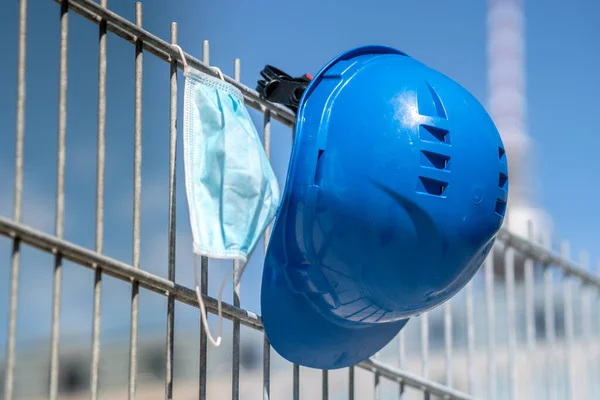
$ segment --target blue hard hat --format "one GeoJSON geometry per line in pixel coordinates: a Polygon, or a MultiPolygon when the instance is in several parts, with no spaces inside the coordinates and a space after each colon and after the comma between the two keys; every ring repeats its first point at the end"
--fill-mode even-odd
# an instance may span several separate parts
{"type": "Polygon", "coordinates": [[[504,217],[508,186],[506,155],[497,129],[482,105],[464,88],[446,76],[393,48],[367,45],[341,54],[324,67],[307,86],[298,106],[295,137],[284,191],[265,258],[261,294],[262,318],[266,334],[273,348],[287,360],[304,366],[322,369],[335,369],[353,365],[368,358],[384,347],[404,327],[408,320],[445,302],[463,288],[480,267],[491,248],[504,217]]]}

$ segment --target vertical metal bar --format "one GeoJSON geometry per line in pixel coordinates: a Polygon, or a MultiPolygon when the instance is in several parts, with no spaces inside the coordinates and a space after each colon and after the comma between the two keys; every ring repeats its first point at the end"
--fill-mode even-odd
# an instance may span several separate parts
{"type": "Polygon", "coordinates": [[[547,397],[549,400],[553,400],[556,394],[554,365],[556,358],[554,357],[555,347],[555,326],[554,303],[554,295],[553,272],[552,268],[548,265],[544,265],[544,271],[543,275],[544,283],[544,313],[545,325],[546,353],[546,375],[547,397]]]}
{"type": "MultiPolygon", "coordinates": [[[[598,360],[600,353],[599,334],[600,336],[600,321],[599,314],[593,306],[592,311],[594,317],[595,323],[593,328],[592,337],[593,342],[592,361],[592,369],[591,376],[596,376],[600,371],[600,365],[598,360]]],[[[600,382],[592,378],[593,384],[593,396],[597,398],[600,387],[600,382]]],[[[599,298],[599,291],[597,287],[593,293],[591,301],[593,302],[597,302],[599,298]]],[[[600,275],[600,262],[598,262],[594,271],[596,275],[600,275]]]]}
{"type": "MultiPolygon", "coordinates": [[[[207,337],[202,327],[202,319],[200,322],[200,334],[199,367],[199,400],[206,400],[207,384],[207,337]]],[[[201,267],[200,288],[201,294],[206,295],[208,292],[208,258],[203,256],[201,258],[201,267]]],[[[203,50],[202,54],[204,63],[210,66],[210,56],[209,41],[205,40],[203,43],[203,50]]]]}
{"type": "Polygon", "coordinates": [[[494,275],[493,252],[486,258],[485,265],[485,282],[486,300],[487,322],[487,367],[488,399],[492,400],[496,399],[496,371],[495,348],[495,305],[494,282],[494,275]]]}
{"type": "MultiPolygon", "coordinates": [[[[592,338],[594,345],[593,344],[592,361],[592,371],[590,375],[595,376],[600,372],[600,365],[598,359],[600,355],[600,346],[599,342],[600,330],[600,320],[598,312],[597,313],[596,308],[592,307],[592,312],[594,316],[595,322],[593,329],[592,338]]],[[[600,383],[596,380],[592,379],[594,384],[593,389],[593,396],[597,398],[598,397],[598,392],[600,389],[600,383]]],[[[599,291],[597,287],[591,300],[593,302],[597,302],[599,298],[599,291]]],[[[595,274],[600,276],[600,262],[596,263],[595,274]]],[[[593,306],[596,303],[592,303],[593,306]]]]}
{"type": "MultiPolygon", "coordinates": [[[[232,356],[232,400],[239,400],[240,369],[240,322],[238,318],[233,318],[233,333],[232,356]]],[[[234,273],[233,278],[234,282],[233,289],[233,305],[239,308],[241,303],[240,296],[240,278],[239,274],[240,270],[240,264],[238,260],[234,260],[233,265],[234,273]]],[[[240,78],[240,59],[234,59],[234,79],[239,82],[240,78]]]]}
{"type": "MultiPolygon", "coordinates": [[[[271,110],[266,109],[264,113],[263,126],[263,142],[266,154],[268,159],[270,160],[271,154],[271,110]]],[[[268,244],[270,239],[272,226],[269,224],[266,229],[264,235],[264,253],[266,254],[268,248],[268,244]]]]}
{"type": "MultiPolygon", "coordinates": [[[[105,165],[105,139],[106,117],[106,43],[107,23],[104,19],[99,22],[99,47],[98,70],[98,116],[97,139],[97,173],[96,208],[96,252],[103,253],[104,213],[104,187],[105,165]]],[[[90,380],[90,385],[91,399],[96,400],[98,397],[98,389],[100,350],[101,300],[102,276],[102,271],[100,267],[96,266],[94,284],[93,316],[92,337],[92,354],[90,380]]],[[[100,5],[105,8],[107,7],[107,0],[100,0],[100,5]]]]}
{"type": "MultiPolygon", "coordinates": [[[[531,364],[529,369],[530,373],[530,379],[528,384],[530,389],[529,398],[532,399],[536,398],[535,394],[536,380],[535,378],[537,369],[536,365],[535,348],[535,317],[534,294],[534,271],[533,260],[528,257],[525,261],[524,267],[525,293],[526,332],[527,341],[528,357],[531,364]]],[[[532,221],[528,221],[528,237],[530,241],[533,241],[533,228],[532,221]]]]}
{"type": "Polygon", "coordinates": [[[381,376],[376,370],[374,373],[374,399],[377,400],[381,400],[381,376]]]}
{"type": "Polygon", "coordinates": [[[453,384],[452,379],[452,320],[451,299],[445,303],[444,307],[445,345],[445,361],[446,383],[447,387],[452,387],[453,384]]]}
{"type": "Polygon", "coordinates": [[[348,399],[350,400],[354,400],[355,398],[355,368],[356,367],[353,366],[349,367],[349,395],[348,399]]]}
{"type": "MultiPolygon", "coordinates": [[[[428,366],[429,358],[429,324],[428,313],[424,313],[420,315],[421,347],[422,374],[425,379],[428,379],[429,375],[429,364],[428,366]]],[[[424,393],[424,399],[428,400],[430,397],[429,393],[426,390],[424,393]]]]}
{"type": "Polygon", "coordinates": [[[238,82],[240,82],[240,75],[241,71],[240,64],[241,62],[239,58],[235,58],[234,61],[234,80],[238,82]]]}
{"type": "MultiPolygon", "coordinates": [[[[22,206],[24,137],[25,129],[26,66],[27,0],[21,0],[19,10],[18,60],[17,67],[16,129],[15,136],[15,171],[13,216],[14,222],[21,222],[22,206]]],[[[14,239],[11,260],[10,297],[7,345],[6,351],[5,370],[4,395],[6,400],[12,400],[14,389],[15,351],[18,301],[18,292],[20,261],[20,240],[14,239]]]]}
{"type": "MultiPolygon", "coordinates": [[[[299,369],[300,367],[298,365],[294,364],[293,369],[293,376],[294,396],[294,400],[299,400],[299,369]]],[[[295,137],[295,125],[292,129],[292,141],[294,141],[295,137]]]]}
{"type": "MultiPolygon", "coordinates": [[[[403,329],[398,335],[398,366],[401,370],[404,366],[404,363],[406,359],[405,338],[405,333],[403,329]]],[[[399,399],[402,399],[405,391],[405,385],[402,380],[399,385],[399,399]]]]}
{"type": "MultiPolygon", "coordinates": [[[[59,96],[58,137],[57,162],[57,186],[56,209],[56,237],[63,239],[64,231],[64,198],[65,176],[66,144],[67,102],[67,65],[68,17],[68,0],[62,0],[60,10],[60,41],[59,96]]],[[[58,251],[55,255],[52,310],[50,365],[50,379],[49,392],[51,400],[57,399],[58,395],[59,360],[60,318],[60,309],[62,286],[62,256],[58,251]]]]}
{"type": "MultiPolygon", "coordinates": [[[[374,375],[374,399],[377,400],[381,400],[381,376],[379,372],[375,370],[374,375]]],[[[376,353],[374,356],[375,359],[379,359],[379,353],[376,353]]]]}
{"type": "Polygon", "coordinates": [[[263,351],[263,400],[270,400],[270,344],[265,334],[264,340],[263,351]]]}
{"type": "Polygon", "coordinates": [[[294,400],[298,400],[300,399],[300,395],[299,378],[300,378],[299,374],[300,372],[299,365],[295,364],[293,366],[293,398],[294,400]]]}
{"type": "Polygon", "coordinates": [[[466,286],[465,292],[466,310],[467,340],[467,373],[468,393],[472,395],[475,390],[475,382],[474,359],[475,350],[474,339],[474,326],[473,303],[473,293],[472,280],[466,286]]]}
{"type": "MultiPolygon", "coordinates": [[[[270,400],[270,344],[265,334],[264,338],[263,357],[263,400],[270,400]]],[[[263,122],[263,141],[266,155],[269,160],[271,155],[271,115],[270,110],[265,110],[263,122]]],[[[264,234],[264,254],[266,254],[271,233],[271,225],[268,225],[264,234]]]]}
{"type": "Polygon", "coordinates": [[[328,371],[323,369],[322,374],[322,400],[328,400],[329,396],[328,381],[328,371]]]}
{"type": "MultiPolygon", "coordinates": [[[[591,398],[589,391],[589,381],[590,367],[588,362],[589,360],[589,352],[592,352],[593,346],[591,338],[591,325],[590,302],[590,286],[584,283],[581,283],[582,286],[580,292],[581,305],[582,337],[582,342],[585,347],[586,351],[583,352],[583,360],[584,366],[582,374],[580,376],[580,382],[579,386],[582,388],[583,392],[582,398],[591,398]]],[[[587,251],[580,251],[580,266],[587,271],[589,268],[589,257],[587,251]]]]}
{"type": "MultiPolygon", "coordinates": [[[[138,39],[135,44],[135,88],[134,133],[134,184],[133,219],[133,268],[140,268],[140,233],[141,199],[142,127],[142,84],[143,62],[142,41],[138,39]]],[[[137,367],[138,316],[139,306],[139,283],[133,280],[132,285],[131,310],[130,351],[129,370],[129,400],[134,400],[136,395],[137,367]]],[[[142,27],[142,2],[136,2],[135,14],[136,24],[138,27],[142,27]]]]}
{"type": "Polygon", "coordinates": [[[205,64],[210,65],[210,44],[208,40],[204,40],[203,43],[202,53],[203,61],[205,64]]]}
{"type": "MultiPolygon", "coordinates": [[[[566,372],[567,394],[568,398],[573,399],[575,398],[574,391],[574,382],[572,373],[573,365],[572,367],[573,349],[573,321],[571,283],[570,276],[566,275],[565,274],[563,284],[564,306],[565,332],[566,348],[566,372]]],[[[570,248],[569,243],[565,241],[561,246],[561,252],[563,259],[569,259],[570,255],[570,248]]]]}
{"type": "MultiPolygon", "coordinates": [[[[170,106],[169,129],[169,198],[168,211],[169,215],[168,234],[168,279],[174,282],[176,272],[175,268],[176,254],[176,162],[177,140],[177,59],[173,58],[170,64],[170,106]]],[[[175,300],[172,294],[170,293],[167,300],[167,327],[166,360],[165,389],[165,398],[169,400],[173,398],[174,358],[174,338],[175,316],[175,300]]],[[[173,22],[171,25],[171,43],[176,44],[178,40],[177,35],[177,24],[173,22]]]]}
{"type": "Polygon", "coordinates": [[[506,291],[507,320],[508,340],[508,359],[509,381],[510,399],[517,399],[517,375],[516,354],[515,299],[514,261],[515,255],[515,250],[510,247],[505,250],[505,269],[506,291]]]}

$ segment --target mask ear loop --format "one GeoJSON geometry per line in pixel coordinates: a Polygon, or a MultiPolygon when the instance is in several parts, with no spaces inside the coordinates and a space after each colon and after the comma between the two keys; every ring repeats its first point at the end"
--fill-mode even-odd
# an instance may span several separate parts
{"type": "MultiPolygon", "coordinates": [[[[185,57],[185,55],[182,49],[179,45],[173,44],[174,45],[170,45],[177,50],[178,50],[180,56],[184,67],[184,75],[188,76],[187,75],[188,67],[187,61],[185,57]]],[[[212,69],[216,72],[221,80],[225,82],[224,76],[221,70],[217,67],[209,67],[212,69]]]]}
{"type": "Polygon", "coordinates": [[[202,325],[207,336],[210,341],[215,347],[219,347],[221,343],[222,323],[223,320],[222,315],[222,295],[227,282],[236,271],[235,269],[226,276],[221,285],[218,296],[218,317],[219,321],[218,336],[216,340],[212,337],[208,324],[207,315],[203,299],[200,290],[198,276],[198,269],[197,262],[198,256],[194,254],[194,268],[195,290],[197,299],[201,312],[202,325]]]}

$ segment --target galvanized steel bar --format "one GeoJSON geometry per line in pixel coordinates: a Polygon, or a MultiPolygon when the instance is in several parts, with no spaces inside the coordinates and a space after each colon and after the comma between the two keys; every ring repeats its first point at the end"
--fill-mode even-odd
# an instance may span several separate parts
{"type": "MultiPolygon", "coordinates": [[[[67,79],[68,27],[68,4],[66,0],[61,2],[60,13],[60,33],[59,90],[58,138],[57,159],[57,182],[55,236],[62,240],[64,233],[64,217],[66,142],[67,106],[67,79]]],[[[60,316],[60,311],[62,287],[62,271],[63,257],[60,252],[55,252],[53,287],[51,335],[50,362],[50,373],[49,396],[51,400],[55,400],[58,396],[59,362],[60,316]]]]}
{"type": "MultiPolygon", "coordinates": [[[[208,339],[202,327],[202,319],[200,322],[200,337],[199,366],[199,400],[207,400],[207,340],[208,339]]],[[[206,308],[211,307],[207,304],[206,300],[208,289],[208,258],[204,257],[201,257],[201,266],[200,289],[206,308]]],[[[240,317],[236,315],[232,315],[232,317],[240,317]]]]}
{"type": "MultiPolygon", "coordinates": [[[[422,375],[425,379],[429,378],[429,318],[429,313],[423,313],[420,317],[420,323],[421,345],[421,353],[422,375]]],[[[424,390],[424,399],[426,400],[430,398],[429,393],[424,390]]]]}
{"type": "Polygon", "coordinates": [[[596,287],[600,287],[600,276],[584,269],[575,263],[569,260],[540,244],[527,240],[527,239],[511,233],[502,228],[497,235],[498,240],[513,248],[517,251],[538,261],[552,265],[562,270],[566,273],[596,287]]]}
{"type": "MultiPolygon", "coordinates": [[[[175,282],[176,272],[176,163],[177,141],[177,63],[176,58],[172,58],[170,65],[170,97],[169,128],[169,192],[168,215],[169,222],[168,227],[168,280],[175,282]]],[[[175,300],[172,294],[169,294],[167,300],[167,326],[165,389],[165,398],[169,400],[173,398],[174,359],[174,346],[175,308],[175,300]]],[[[176,44],[178,40],[177,35],[177,24],[173,22],[171,25],[171,43],[176,44]]]]}
{"type": "MultiPolygon", "coordinates": [[[[19,0],[18,40],[17,71],[16,119],[15,134],[15,174],[14,187],[13,210],[13,220],[20,224],[22,217],[22,208],[24,148],[25,122],[26,86],[26,64],[27,34],[27,16],[28,0],[19,0]]],[[[11,295],[11,315],[16,316],[16,307],[17,303],[12,301],[11,295]],[[12,313],[13,305],[15,308],[15,313],[12,313]]],[[[19,263],[11,267],[13,273],[18,273],[19,263]]],[[[14,329],[9,328],[9,332],[14,332],[14,329]]],[[[15,325],[9,322],[9,326],[15,326],[15,325]]],[[[15,293],[18,287],[14,287],[15,293]]],[[[11,293],[13,286],[11,283],[11,293]]]]}
{"type": "MultiPolygon", "coordinates": [[[[144,288],[164,296],[173,293],[177,301],[199,308],[195,293],[192,289],[180,285],[150,273],[140,268],[135,268],[122,262],[100,254],[51,235],[44,233],[4,217],[0,216],[0,234],[13,239],[19,239],[24,243],[47,252],[57,251],[61,253],[65,259],[92,269],[97,265],[103,269],[104,273],[126,282],[134,280],[139,282],[140,286],[144,288]]],[[[396,382],[401,380],[411,387],[428,390],[432,394],[458,399],[472,399],[469,395],[428,380],[424,378],[399,369],[388,366],[376,360],[366,360],[356,366],[372,372],[377,369],[381,376],[396,382]]],[[[240,309],[223,302],[222,307],[223,317],[230,320],[234,317],[238,317],[243,324],[260,331],[263,329],[260,317],[246,310],[240,309]]],[[[217,300],[203,294],[203,300],[208,310],[214,314],[217,314],[217,300]]]]}
{"type": "MultiPolygon", "coordinates": [[[[544,309],[545,348],[546,374],[546,399],[553,400],[556,396],[556,389],[555,385],[557,376],[555,370],[555,363],[556,359],[555,352],[555,324],[554,297],[553,268],[546,263],[542,263],[543,273],[544,309]]],[[[546,236],[538,241],[546,248],[550,248],[551,245],[549,237],[546,236]]]]}
{"type": "MultiPolygon", "coordinates": [[[[573,340],[574,336],[573,323],[573,311],[571,287],[572,286],[570,277],[566,271],[563,279],[564,313],[565,334],[566,348],[566,380],[567,394],[568,398],[572,399],[576,398],[574,394],[573,365],[573,340]]],[[[570,248],[569,243],[565,241],[561,245],[561,254],[564,259],[568,259],[570,255],[570,248]]]]}
{"type": "MultiPolygon", "coordinates": [[[[263,143],[266,155],[269,160],[271,159],[271,113],[268,109],[264,111],[263,126],[263,143]]],[[[263,238],[264,244],[264,254],[266,254],[268,247],[269,240],[271,235],[272,223],[267,226],[263,238]]]]}
{"type": "MultiPolygon", "coordinates": [[[[20,0],[19,6],[17,72],[16,120],[15,137],[15,174],[13,208],[13,220],[17,223],[21,223],[22,209],[23,175],[24,147],[26,90],[26,48],[27,26],[27,0],[20,0]]],[[[17,319],[21,244],[19,239],[15,239],[12,246],[10,282],[9,309],[5,366],[4,399],[13,400],[14,390],[15,352],[17,319]]]]}
{"type": "Polygon", "coordinates": [[[270,344],[268,339],[265,334],[264,338],[263,349],[263,400],[270,400],[270,344]]]}
{"type": "MultiPolygon", "coordinates": [[[[104,227],[104,188],[105,166],[105,141],[106,119],[106,75],[107,71],[106,48],[106,21],[102,20],[99,24],[99,46],[98,69],[98,116],[97,139],[97,177],[96,200],[96,252],[102,255],[103,251],[104,227]]],[[[90,377],[90,391],[92,400],[97,400],[98,396],[100,350],[101,300],[102,276],[102,269],[97,267],[94,274],[93,320],[92,329],[92,355],[90,377]]],[[[100,0],[101,7],[107,7],[107,0],[100,0]]]]}
{"type": "MultiPolygon", "coordinates": [[[[137,281],[141,287],[165,296],[172,292],[176,300],[194,307],[199,307],[194,290],[178,284],[122,262],[56,237],[15,222],[0,215],[0,234],[13,239],[18,238],[23,242],[41,250],[49,252],[60,252],[65,259],[92,269],[96,266],[102,268],[104,273],[126,282],[137,281]]],[[[222,313],[224,318],[231,320],[236,317],[245,325],[260,331],[263,330],[260,317],[249,311],[237,308],[224,302],[222,302],[222,313]]],[[[217,300],[203,294],[203,299],[207,309],[215,315],[218,311],[217,300]]]]}
{"type": "Polygon", "coordinates": [[[295,364],[293,364],[293,400],[299,400],[300,398],[300,384],[299,382],[300,376],[299,377],[300,369],[299,365],[295,364]]]}
{"type": "Polygon", "coordinates": [[[233,68],[234,76],[234,80],[239,83],[241,78],[240,79],[241,69],[241,62],[239,58],[235,58],[234,61],[234,70],[233,68]]]}
{"type": "MultiPolygon", "coordinates": [[[[239,400],[240,368],[240,320],[235,317],[233,321],[232,348],[232,400],[239,400]]],[[[240,307],[241,300],[240,297],[240,276],[241,266],[239,261],[235,260],[233,263],[234,276],[233,274],[233,305],[236,307],[240,307]]],[[[234,61],[234,78],[236,82],[240,82],[240,59],[236,58],[234,61]]]]}
{"type": "Polygon", "coordinates": [[[349,395],[348,399],[350,400],[354,400],[355,398],[355,367],[351,366],[350,368],[349,366],[349,395]]]}
{"type": "Polygon", "coordinates": [[[451,399],[462,400],[473,399],[473,397],[467,394],[432,381],[428,379],[406,371],[397,369],[372,358],[357,365],[364,369],[372,372],[376,370],[379,372],[380,376],[395,381],[402,379],[407,385],[427,392],[433,395],[451,399]]]}
{"type": "MultiPolygon", "coordinates": [[[[591,318],[590,289],[589,285],[581,284],[580,296],[581,308],[582,343],[588,351],[583,352],[583,359],[585,367],[582,372],[578,375],[579,380],[578,385],[585,394],[580,397],[591,398],[589,391],[590,372],[589,369],[589,355],[593,350],[593,345],[591,335],[591,318]]],[[[589,254],[585,251],[580,251],[579,264],[584,269],[589,270],[589,254]]]]}
{"type": "MultiPolygon", "coordinates": [[[[592,357],[592,375],[595,376],[600,373],[600,341],[599,343],[600,335],[600,315],[595,307],[593,307],[596,304],[600,297],[600,292],[597,287],[592,296],[592,315],[594,316],[595,322],[592,335],[593,336],[594,346],[592,357]]],[[[594,381],[594,392],[593,392],[596,397],[600,397],[600,381],[596,380],[592,380],[594,381]]],[[[600,262],[596,263],[595,273],[600,275],[600,262]]]]}
{"type": "Polygon", "coordinates": [[[545,322],[546,358],[546,375],[547,397],[549,400],[553,400],[556,394],[554,365],[556,358],[554,354],[555,352],[555,326],[554,303],[554,299],[553,268],[547,265],[544,265],[543,282],[544,280],[544,318],[545,322]]]}
{"type": "Polygon", "coordinates": [[[505,271],[506,293],[507,321],[508,355],[509,388],[510,398],[516,400],[517,398],[517,385],[516,342],[516,325],[515,302],[515,287],[514,268],[515,250],[509,246],[505,251],[505,271]]]}
{"type": "Polygon", "coordinates": [[[444,328],[445,350],[445,370],[446,386],[451,387],[453,386],[452,377],[452,316],[451,299],[444,304],[444,328]]]}
{"type": "MultiPolygon", "coordinates": [[[[143,48],[141,40],[137,39],[135,47],[135,92],[134,115],[134,173],[133,184],[134,188],[133,203],[133,235],[132,264],[134,269],[139,269],[140,265],[141,187],[142,145],[142,85],[143,63],[143,48]]],[[[135,281],[132,282],[130,341],[129,376],[128,388],[129,400],[134,400],[136,396],[137,368],[138,319],[139,307],[139,282],[135,281]]],[[[142,2],[136,2],[135,7],[136,26],[142,27],[142,2]]]]}
{"type": "MultiPolygon", "coordinates": [[[[531,365],[529,369],[530,378],[528,384],[530,392],[528,398],[532,399],[536,398],[535,394],[537,365],[535,359],[536,350],[535,347],[535,316],[534,293],[534,269],[533,260],[529,257],[525,260],[524,267],[525,301],[526,334],[528,355],[531,365]]],[[[529,240],[533,240],[533,229],[532,222],[528,220],[528,234],[529,240]]]]}
{"type": "Polygon", "coordinates": [[[493,254],[491,254],[486,258],[485,265],[485,285],[486,301],[487,323],[487,373],[488,399],[493,400],[496,398],[496,380],[495,337],[495,310],[494,277],[494,271],[493,254]]]}
{"type": "MultiPolygon", "coordinates": [[[[377,400],[381,400],[381,377],[378,371],[374,371],[374,399],[377,400]]],[[[373,358],[376,360],[380,359],[379,358],[379,353],[376,353],[373,358]]]]}
{"type": "MultiPolygon", "coordinates": [[[[268,339],[265,334],[264,338],[263,353],[263,400],[270,400],[270,349],[271,347],[268,339]]],[[[263,143],[267,157],[270,161],[271,151],[271,115],[270,110],[266,109],[264,113],[263,124],[263,143]]],[[[263,238],[264,246],[263,250],[265,255],[267,251],[271,232],[271,224],[269,224],[265,230],[263,238]]]]}
{"type": "MultiPolygon", "coordinates": [[[[167,62],[173,57],[177,57],[177,50],[172,48],[169,43],[142,29],[121,16],[102,7],[90,0],[68,0],[73,11],[96,24],[102,17],[108,21],[108,30],[114,33],[127,41],[134,43],[139,37],[143,42],[144,50],[167,62]]],[[[289,110],[282,106],[271,103],[261,98],[257,92],[237,82],[232,78],[225,76],[225,80],[241,91],[248,106],[260,111],[268,109],[272,112],[272,118],[291,128],[295,123],[295,115],[289,110]]],[[[217,76],[216,72],[209,67],[209,63],[201,61],[191,56],[186,54],[187,63],[192,67],[210,75],[217,76]]],[[[183,69],[183,62],[178,66],[183,69]]]]}
{"type": "MultiPolygon", "coordinates": [[[[398,367],[401,371],[403,369],[406,358],[405,339],[405,331],[401,330],[398,335],[398,367]]],[[[399,384],[399,399],[402,399],[405,391],[405,383],[401,380],[399,384]]]]}
{"type": "Polygon", "coordinates": [[[374,399],[377,400],[381,400],[381,378],[380,374],[376,371],[375,373],[374,371],[374,399]]]}
{"type": "MultiPolygon", "coordinates": [[[[207,384],[207,337],[202,326],[203,322],[201,317],[200,322],[200,338],[199,361],[199,400],[206,400],[207,384]]],[[[208,258],[201,255],[200,291],[203,296],[206,296],[208,292],[208,258]]],[[[209,43],[206,39],[203,43],[202,53],[203,61],[206,65],[210,65],[210,52],[209,43]]]]}
{"type": "Polygon", "coordinates": [[[469,394],[474,394],[475,388],[475,373],[474,369],[475,339],[473,305],[473,284],[471,280],[466,286],[465,291],[466,315],[467,341],[467,390],[469,394]]]}
{"type": "Polygon", "coordinates": [[[322,400],[328,400],[329,396],[329,391],[328,382],[329,384],[328,375],[328,371],[323,369],[322,374],[322,400]]]}

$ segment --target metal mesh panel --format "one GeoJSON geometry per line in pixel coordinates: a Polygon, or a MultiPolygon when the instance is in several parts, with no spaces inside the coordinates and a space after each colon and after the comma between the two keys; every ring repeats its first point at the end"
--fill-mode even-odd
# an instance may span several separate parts
{"type": "MultiPolygon", "coordinates": [[[[0,235],[12,243],[10,260],[2,264],[10,267],[8,319],[4,371],[4,398],[57,398],[64,390],[61,385],[85,380],[81,396],[96,399],[112,379],[127,376],[127,397],[157,397],[173,398],[176,379],[197,380],[198,392],[187,394],[193,398],[228,398],[230,393],[207,390],[213,381],[218,384],[230,378],[231,398],[349,398],[424,398],[599,398],[600,386],[593,377],[598,357],[597,338],[600,319],[592,313],[591,303],[600,289],[600,277],[589,272],[585,253],[578,264],[570,260],[568,244],[563,245],[560,255],[549,249],[548,243],[537,243],[501,230],[498,244],[482,269],[460,294],[442,306],[413,320],[396,340],[371,359],[342,371],[315,371],[272,361],[271,347],[263,334],[247,357],[262,357],[261,372],[247,371],[242,366],[244,358],[243,335],[262,331],[261,317],[241,307],[241,284],[236,274],[231,304],[223,303],[223,316],[232,323],[231,346],[216,351],[232,353],[227,373],[211,375],[209,350],[204,332],[199,328],[198,354],[190,355],[188,342],[175,340],[175,310],[178,303],[198,308],[194,290],[175,281],[177,238],[176,221],[178,70],[184,66],[172,44],[177,44],[177,25],[173,22],[169,42],[142,28],[142,5],[136,3],[134,23],[108,10],[106,1],[76,0],[58,1],[60,42],[59,52],[56,199],[54,234],[41,231],[23,223],[24,164],[29,159],[24,147],[26,102],[25,98],[28,0],[21,0],[19,12],[15,153],[12,217],[0,214],[0,235]],[[65,198],[69,21],[83,17],[98,27],[97,127],[95,209],[95,243],[92,249],[65,239],[65,198]],[[133,205],[132,256],[131,261],[104,256],[107,83],[107,38],[111,34],[133,44],[134,63],[133,168],[133,205]],[[169,74],[168,146],[163,150],[168,156],[168,253],[165,277],[145,270],[140,260],[142,169],[142,95],[144,66],[148,56],[164,61],[169,74]],[[50,341],[44,352],[17,345],[19,303],[30,284],[20,277],[23,248],[35,248],[52,256],[52,284],[50,341]],[[92,323],[91,349],[60,340],[63,272],[66,261],[93,271],[93,309],[90,319],[79,323],[92,323]],[[111,365],[101,371],[102,359],[108,359],[120,351],[101,346],[102,298],[111,294],[101,290],[106,276],[130,286],[130,318],[126,369],[111,365]],[[166,298],[166,340],[158,353],[153,353],[139,327],[140,295],[144,291],[166,298]],[[194,359],[198,374],[177,373],[175,358],[194,359]],[[84,364],[69,369],[69,351],[89,355],[84,364]],[[34,375],[29,359],[44,359],[45,374],[34,375]],[[164,392],[144,378],[153,373],[163,380],[164,392]],[[19,385],[30,388],[27,395],[18,395],[19,385]],[[504,267],[500,280],[494,262],[504,267]],[[474,282],[482,282],[482,290],[475,289],[474,282]],[[285,376],[288,383],[277,385],[285,376]]],[[[240,83],[240,60],[234,60],[234,76],[224,79],[241,90],[248,106],[264,114],[262,133],[266,153],[271,154],[271,122],[276,121],[293,130],[295,116],[284,108],[265,102],[251,89],[240,83]]],[[[209,259],[201,258],[201,290],[209,313],[217,313],[217,301],[209,295],[209,259]]],[[[202,62],[186,53],[187,64],[210,75],[208,42],[204,42],[202,62]]],[[[267,229],[264,250],[270,234],[267,229]]],[[[114,397],[124,398],[122,391],[114,397]]]]}

